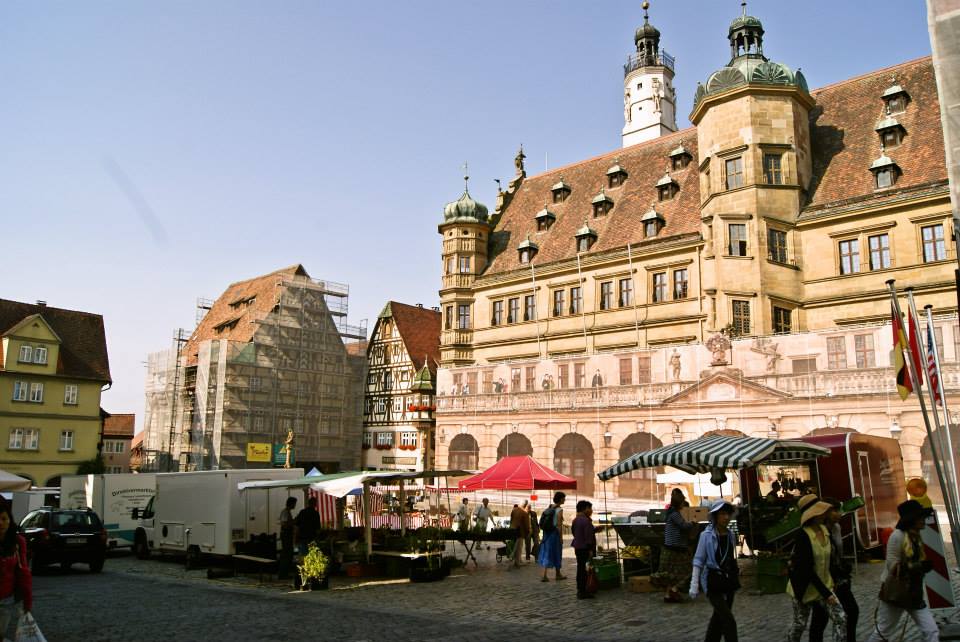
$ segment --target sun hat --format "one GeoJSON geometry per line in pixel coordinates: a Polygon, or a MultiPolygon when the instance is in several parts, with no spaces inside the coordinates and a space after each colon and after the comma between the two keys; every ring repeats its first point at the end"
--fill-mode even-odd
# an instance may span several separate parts
{"type": "Polygon", "coordinates": [[[916,500],[910,499],[898,505],[897,509],[900,519],[895,527],[906,531],[908,527],[919,518],[925,518],[933,513],[933,508],[924,508],[921,503],[916,500]]]}
{"type": "Polygon", "coordinates": [[[816,494],[811,493],[803,496],[798,500],[796,505],[798,510],[803,511],[819,499],[816,494]]]}
{"type": "Polygon", "coordinates": [[[724,511],[733,514],[737,511],[733,504],[722,499],[714,503],[709,512],[712,518],[718,512],[724,511]]]}
{"type": "Polygon", "coordinates": [[[824,515],[833,508],[832,505],[826,502],[818,501],[804,511],[801,517],[801,524],[806,524],[811,519],[824,515]]]}

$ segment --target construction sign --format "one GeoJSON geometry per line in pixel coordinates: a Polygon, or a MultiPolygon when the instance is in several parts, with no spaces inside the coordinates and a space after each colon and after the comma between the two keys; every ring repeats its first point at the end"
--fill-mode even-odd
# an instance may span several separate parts
{"type": "Polygon", "coordinates": [[[944,543],[936,511],[926,519],[926,528],[922,529],[920,533],[924,546],[924,550],[927,560],[932,562],[933,570],[925,575],[924,580],[927,605],[932,609],[953,609],[956,603],[953,588],[950,579],[945,553],[944,543]]]}
{"type": "Polygon", "coordinates": [[[246,459],[248,462],[269,463],[271,460],[271,443],[255,443],[251,442],[247,444],[247,455],[246,459]]]}

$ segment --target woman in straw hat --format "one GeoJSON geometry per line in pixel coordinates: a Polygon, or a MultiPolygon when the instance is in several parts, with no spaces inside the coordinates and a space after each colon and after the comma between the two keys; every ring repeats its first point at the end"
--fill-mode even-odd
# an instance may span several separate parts
{"type": "Polygon", "coordinates": [[[833,590],[833,581],[830,570],[832,544],[828,533],[823,524],[825,516],[832,508],[829,503],[818,501],[810,504],[804,511],[801,517],[802,530],[797,536],[794,550],[790,563],[787,592],[793,599],[793,620],[787,634],[788,642],[798,642],[806,628],[813,608],[824,609],[833,626],[835,642],[846,642],[846,616],[833,590]]]}
{"type": "Polygon", "coordinates": [[[932,508],[925,508],[917,500],[908,500],[898,506],[899,520],[887,543],[885,567],[880,581],[884,585],[891,575],[904,578],[908,584],[909,590],[906,599],[907,603],[891,603],[893,598],[882,589],[878,602],[875,628],[867,642],[879,642],[893,639],[899,622],[906,611],[921,630],[923,642],[937,642],[939,638],[939,629],[924,599],[923,576],[932,569],[932,563],[926,558],[920,532],[924,528],[926,519],[932,512],[932,508]]]}
{"type": "Polygon", "coordinates": [[[706,591],[707,597],[714,609],[706,631],[705,642],[719,642],[721,638],[728,642],[738,642],[737,624],[732,612],[732,606],[736,590],[740,589],[739,574],[736,558],[736,535],[727,527],[735,511],[734,505],[720,499],[710,510],[710,523],[700,535],[693,563],[693,569],[689,593],[691,598],[695,600],[702,586],[706,591]]]}

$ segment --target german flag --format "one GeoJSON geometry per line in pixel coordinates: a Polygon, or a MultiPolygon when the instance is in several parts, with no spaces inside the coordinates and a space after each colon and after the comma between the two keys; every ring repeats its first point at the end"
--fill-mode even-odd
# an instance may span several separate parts
{"type": "Polygon", "coordinates": [[[895,307],[891,303],[892,309],[892,317],[893,347],[891,353],[891,363],[896,373],[896,380],[898,392],[903,401],[913,392],[913,388],[910,376],[908,372],[904,354],[904,350],[907,346],[907,341],[904,333],[903,322],[895,307]]]}

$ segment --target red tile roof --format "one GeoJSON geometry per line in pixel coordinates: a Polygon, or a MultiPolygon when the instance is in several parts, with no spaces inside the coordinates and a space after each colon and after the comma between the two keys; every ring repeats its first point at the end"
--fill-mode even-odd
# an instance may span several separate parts
{"type": "Polygon", "coordinates": [[[947,181],[943,135],[936,83],[931,57],[925,57],[834,84],[811,92],[817,103],[811,113],[811,132],[814,172],[807,209],[818,209],[846,201],[885,196],[891,193],[947,181]],[[907,130],[902,144],[885,152],[902,169],[902,175],[892,190],[875,191],[873,174],[869,171],[870,164],[880,156],[880,138],[874,126],[886,116],[881,94],[894,83],[900,85],[911,97],[905,112],[891,115],[907,130]]]}
{"type": "Polygon", "coordinates": [[[134,434],[135,418],[135,414],[111,414],[104,419],[103,433],[105,437],[121,437],[132,438],[134,434]]]}
{"type": "Polygon", "coordinates": [[[425,358],[431,371],[435,372],[440,356],[440,345],[441,315],[439,311],[421,307],[390,301],[389,304],[393,318],[408,354],[417,370],[423,367],[425,358]]]}
{"type": "Polygon", "coordinates": [[[248,342],[252,340],[257,327],[256,321],[263,318],[270,313],[279,300],[282,277],[310,279],[302,265],[297,264],[261,276],[231,284],[223,294],[217,299],[203,318],[186,344],[184,350],[188,365],[196,365],[199,344],[203,341],[213,339],[225,339],[238,342],[248,342]]]}
{"type": "Polygon", "coordinates": [[[144,431],[142,431],[133,436],[130,446],[131,450],[138,448],[142,448],[144,435],[144,431]]]}
{"type": "Polygon", "coordinates": [[[490,263],[485,274],[499,273],[520,268],[517,246],[528,237],[539,247],[532,264],[539,265],[576,257],[575,232],[586,223],[598,234],[596,242],[586,255],[645,241],[641,218],[654,205],[666,223],[654,243],[673,236],[700,233],[698,164],[696,129],[688,129],[525,179],[505,209],[491,239],[490,263]],[[682,144],[693,158],[686,168],[669,173],[678,182],[679,192],[672,200],[657,202],[657,181],[663,177],[670,163],[669,153],[682,144]],[[594,218],[591,201],[602,189],[614,202],[613,209],[605,216],[594,218]],[[629,174],[621,187],[607,188],[607,170],[617,163],[629,174]],[[545,206],[558,217],[548,231],[536,231],[535,215],[545,206]],[[553,204],[551,187],[562,179],[572,190],[565,202],[553,204]]]}
{"type": "MultiPolygon", "coordinates": [[[[106,382],[111,381],[103,318],[101,315],[40,305],[0,299],[0,337],[26,318],[39,313],[61,340],[57,370],[58,374],[66,376],[106,382]]],[[[0,350],[0,370],[4,369],[2,349],[0,350]]]]}

